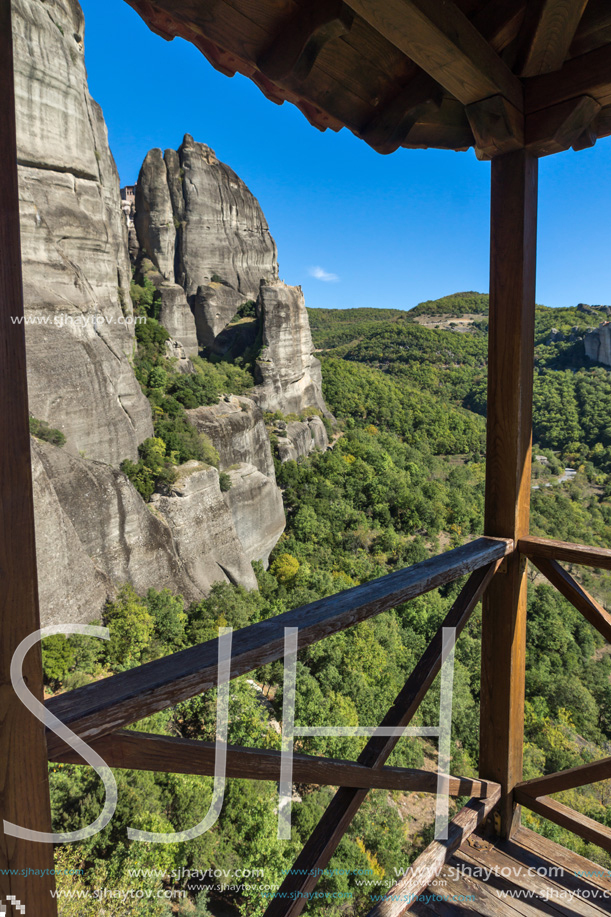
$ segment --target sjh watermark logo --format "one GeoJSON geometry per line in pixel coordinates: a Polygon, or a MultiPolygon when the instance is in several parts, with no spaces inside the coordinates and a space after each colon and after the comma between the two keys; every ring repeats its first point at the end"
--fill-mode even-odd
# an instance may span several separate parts
{"type": "MultiPolygon", "coordinates": [[[[12,895],[7,895],[6,898],[7,902],[13,905],[16,911],[22,914],[26,915],[26,910],[25,906],[16,897],[12,895]]],[[[0,897],[0,917],[5,917],[7,910],[7,906],[0,897]]]]}
{"type": "MultiPolygon", "coordinates": [[[[291,837],[292,782],[294,743],[296,737],[322,736],[339,737],[355,736],[397,738],[404,736],[437,737],[439,742],[438,751],[435,838],[444,841],[448,836],[449,806],[449,778],[454,658],[454,652],[457,635],[455,628],[442,628],[441,680],[439,725],[428,727],[307,727],[295,726],[296,672],[298,644],[298,627],[285,628],[284,647],[284,679],[281,758],[277,837],[287,840],[291,837]]],[[[10,674],[13,688],[24,705],[47,727],[94,769],[105,785],[105,804],[98,818],[88,826],[71,832],[44,832],[23,828],[7,821],[3,821],[5,834],[33,842],[64,844],[88,839],[103,830],[111,821],[118,803],[117,785],[113,774],[103,758],[37,700],[27,688],[22,673],[24,660],[29,649],[45,637],[57,634],[78,634],[108,640],[110,635],[108,628],[89,625],[59,625],[44,627],[30,635],[19,644],[12,658],[10,674]]],[[[196,826],[176,832],[160,833],[128,828],[128,839],[161,844],[183,842],[197,838],[214,826],[221,813],[225,793],[230,682],[233,628],[220,628],[218,643],[217,707],[214,774],[212,798],[207,814],[196,826]]],[[[0,903],[0,917],[7,912],[0,903]]]]}

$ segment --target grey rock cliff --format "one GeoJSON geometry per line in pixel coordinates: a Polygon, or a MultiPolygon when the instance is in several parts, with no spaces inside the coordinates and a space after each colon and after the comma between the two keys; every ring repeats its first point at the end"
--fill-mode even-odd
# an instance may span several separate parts
{"type": "Polygon", "coordinates": [[[168,522],[171,527],[176,546],[190,579],[203,594],[207,594],[212,584],[217,581],[227,581],[241,584],[250,589],[257,588],[256,578],[235,529],[231,512],[220,489],[218,470],[193,461],[180,466],[178,478],[168,496],[154,495],[152,505],[168,522]]]}
{"type": "Polygon", "coordinates": [[[230,396],[216,405],[204,406],[187,411],[188,419],[200,433],[205,433],[211,440],[219,455],[221,471],[237,463],[243,462],[251,464],[275,483],[275,473],[269,438],[265,427],[262,410],[250,398],[234,396],[230,396]]]}
{"type": "Polygon", "coordinates": [[[48,623],[87,621],[101,616],[104,602],[126,581],[142,594],[149,588],[168,588],[192,602],[205,596],[214,581],[232,581],[250,588],[257,588],[250,561],[263,558],[274,545],[273,537],[280,524],[276,504],[279,499],[283,528],[284,518],[280,493],[263,474],[248,486],[236,479],[236,491],[231,502],[221,493],[217,469],[194,462],[180,467],[178,480],[167,496],[156,495],[150,505],[145,504],[123,473],[105,464],[72,456],[63,449],[32,439],[38,563],[43,624],[48,623]],[[243,546],[236,531],[235,517],[247,542],[243,546]],[[262,524],[259,543],[252,527],[262,524]],[[248,512],[242,513],[241,504],[242,500],[248,512]],[[266,510],[274,505],[275,515],[266,510]]]}
{"type": "Polygon", "coordinates": [[[315,450],[324,451],[328,448],[329,444],[326,428],[320,417],[314,416],[309,418],[304,422],[281,422],[277,424],[277,444],[278,452],[281,462],[297,459],[308,455],[315,450]]]}
{"type": "Polygon", "coordinates": [[[257,302],[257,310],[262,322],[262,348],[256,364],[257,384],[253,397],[264,411],[301,414],[312,408],[328,413],[322,393],[322,380],[320,362],[313,355],[314,350],[307,312],[301,287],[291,287],[280,281],[262,284],[257,302]]]}
{"type": "Polygon", "coordinates": [[[231,479],[231,488],[224,494],[226,502],[231,512],[237,534],[245,554],[250,561],[260,560],[267,568],[270,553],[277,543],[284,530],[286,522],[282,497],[282,493],[273,480],[251,464],[242,463],[228,472],[231,479]]]}
{"type": "Polygon", "coordinates": [[[30,406],[33,414],[65,432],[69,451],[81,451],[113,464],[136,456],[137,445],[152,432],[151,411],[129,364],[135,346],[129,293],[130,267],[127,252],[127,228],[121,211],[118,176],[109,150],[103,114],[88,92],[83,52],[83,16],[78,3],[68,0],[13,0],[13,10],[22,246],[26,316],[33,321],[26,326],[30,406]]]}
{"type": "Polygon", "coordinates": [[[261,409],[250,398],[231,396],[214,405],[193,409],[187,412],[190,421],[198,431],[208,436],[219,454],[221,470],[226,471],[231,479],[231,488],[224,495],[232,516],[238,538],[249,561],[260,560],[267,567],[270,554],[285,528],[285,516],[281,490],[277,487],[271,448],[261,409]]]}
{"type": "Polygon", "coordinates": [[[611,367],[611,322],[605,322],[595,329],[586,333],[584,340],[584,344],[586,356],[593,360],[611,367]]]}
{"type": "Polygon", "coordinates": [[[137,184],[135,224],[142,253],[149,257],[166,282],[178,285],[184,291],[179,304],[184,314],[182,336],[177,333],[179,298],[174,301],[173,327],[167,329],[190,350],[197,345],[195,322],[200,346],[210,346],[244,301],[256,298],[261,278],[272,280],[278,277],[276,246],[257,200],[233,170],[219,160],[209,147],[186,135],[179,150],[150,150],[143,164],[137,184]]]}

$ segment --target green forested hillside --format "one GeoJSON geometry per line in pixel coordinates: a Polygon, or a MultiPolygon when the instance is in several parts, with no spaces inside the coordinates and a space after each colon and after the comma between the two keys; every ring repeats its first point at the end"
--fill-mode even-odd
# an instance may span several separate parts
{"type": "MultiPolygon", "coordinates": [[[[287,510],[287,530],[273,553],[269,572],[257,565],[258,593],[219,583],[207,599],[189,607],[165,590],[140,596],[127,586],[104,614],[113,639],[100,648],[84,637],[48,638],[43,658],[49,689],[61,690],[215,637],[220,626],[239,628],[416,562],[477,535],[482,530],[484,491],[486,325],[485,296],[461,294],[418,308],[420,316],[479,314],[482,320],[460,331],[424,327],[399,310],[311,311],[312,331],[322,359],[325,397],[336,418],[333,448],[304,460],[275,465],[287,510]]],[[[93,839],[61,851],[63,868],[83,868],[83,876],[61,875],[60,887],[133,887],[132,869],[156,868],[160,874],[145,886],[189,893],[173,913],[203,917],[220,898],[238,913],[258,917],[332,796],[332,789],[298,785],[291,842],[276,839],[277,785],[229,779],[219,823],[195,841],[155,847],[127,840],[127,826],[157,831],[180,830],[200,822],[212,798],[212,778],[202,778],[118,771],[119,808],[110,826],[93,839]],[[260,868],[264,876],[201,892],[185,876],[185,869],[252,870],[260,868]]],[[[611,546],[611,374],[579,358],[578,329],[598,323],[599,317],[577,310],[538,309],[535,435],[540,461],[534,465],[533,533],[611,546]],[[562,484],[558,477],[568,462],[578,474],[562,484]],[[550,341],[552,327],[566,337],[550,341]]],[[[529,778],[611,754],[611,660],[598,633],[539,576],[532,576],[529,592],[525,774],[529,778]]],[[[377,725],[405,681],[461,586],[454,583],[299,653],[297,681],[297,723],[304,725],[377,725]]],[[[309,902],[306,913],[337,917],[366,912],[372,895],[384,890],[432,837],[433,807],[403,793],[371,792],[317,888],[328,897],[309,902]]],[[[282,712],[282,665],[276,662],[231,683],[229,742],[236,744],[280,748],[277,724],[282,712]]],[[[479,613],[475,614],[458,642],[454,688],[452,772],[470,775],[477,771],[479,683],[479,613]]],[[[200,364],[197,393],[183,391],[173,379],[160,379],[155,348],[145,342],[138,365],[158,409],[157,437],[169,451],[188,399],[210,397],[207,388],[247,384],[246,373],[200,364]]],[[[91,770],[67,765],[51,766],[55,828],[69,830],[92,821],[100,811],[104,790],[91,770]]],[[[211,692],[138,725],[139,729],[210,740],[215,736],[215,693],[211,692]]],[[[568,804],[611,826],[611,789],[602,784],[593,789],[565,794],[568,804]]],[[[302,751],[355,759],[364,739],[302,739],[302,751]]],[[[433,766],[435,746],[423,740],[401,740],[390,763],[433,766]]],[[[609,867],[611,860],[605,853],[526,813],[525,822],[609,867]]],[[[107,914],[170,915],[166,902],[135,902],[107,914]]],[[[611,578],[593,570],[582,578],[585,586],[607,602],[611,596],[611,578]]],[[[438,716],[438,689],[434,685],[414,723],[436,724],[438,716]]],[[[78,901],[79,909],[61,913],[81,917],[99,913],[78,901]]]]}

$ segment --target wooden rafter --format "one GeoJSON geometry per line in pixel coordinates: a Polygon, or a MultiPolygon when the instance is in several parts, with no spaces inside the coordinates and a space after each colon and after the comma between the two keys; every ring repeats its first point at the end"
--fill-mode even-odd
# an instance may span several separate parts
{"type": "MultiPolygon", "coordinates": [[[[320,869],[326,867],[338,844],[367,795],[367,790],[341,787],[336,794],[295,862],[294,867],[283,883],[277,896],[273,899],[265,913],[265,917],[297,917],[301,912],[309,894],[316,885],[320,869]]],[[[461,632],[499,565],[498,561],[472,574],[440,627],[382,722],[383,727],[404,727],[408,725],[441,668],[443,632],[444,627],[456,628],[457,634],[461,632]]],[[[398,741],[397,737],[371,738],[359,758],[359,763],[372,768],[382,767],[398,741]]]]}
{"type": "Polygon", "coordinates": [[[591,96],[603,106],[611,104],[611,44],[607,44],[582,56],[567,61],[561,69],[551,73],[524,79],[525,93],[525,108],[527,113],[532,113],[583,95],[591,96]]]}
{"type": "MultiPolygon", "coordinates": [[[[286,627],[298,627],[300,649],[469,573],[503,557],[513,549],[513,542],[507,539],[481,538],[460,548],[344,592],[242,629],[233,634],[231,672],[233,678],[280,658],[284,655],[284,631],[286,627]]],[[[90,741],[216,686],[218,675],[218,639],[207,642],[51,699],[46,706],[84,740],[90,741]]],[[[48,735],[48,746],[51,756],[62,748],[56,735],[48,735]]]]}
{"type": "Polygon", "coordinates": [[[455,4],[436,0],[349,0],[350,7],[377,31],[415,62],[458,100],[467,105],[493,95],[501,94],[521,111],[523,104],[522,88],[519,80],[495,52],[482,35],[455,4]]]}
{"type": "Polygon", "coordinates": [[[534,560],[541,558],[611,570],[611,550],[597,547],[571,543],[531,536],[525,536],[519,540],[518,547],[519,551],[534,560]]]}
{"type": "Polygon", "coordinates": [[[300,8],[286,25],[276,36],[270,47],[262,54],[257,63],[260,71],[271,80],[282,80],[292,74],[298,79],[303,80],[307,78],[321,50],[327,42],[346,33],[351,29],[354,17],[353,11],[340,0],[318,0],[300,8]]]}
{"type": "Polygon", "coordinates": [[[515,787],[531,797],[538,797],[544,795],[548,795],[583,786],[611,778],[611,756],[603,759],[530,780],[522,782],[515,787]]]}
{"type": "Polygon", "coordinates": [[[589,623],[596,628],[607,641],[611,643],[611,616],[557,561],[539,557],[532,560],[540,571],[576,609],[580,611],[589,623]]]}
{"type": "Polygon", "coordinates": [[[516,801],[522,805],[554,823],[559,825],[611,853],[611,829],[553,799],[548,796],[533,797],[529,795],[521,788],[516,788],[515,793],[516,801]]]}
{"type": "Polygon", "coordinates": [[[487,798],[479,800],[470,800],[452,820],[448,828],[448,836],[446,840],[435,840],[420,854],[407,872],[369,912],[367,917],[400,917],[410,909],[410,903],[415,900],[439,874],[442,868],[450,859],[452,855],[473,833],[484,821],[500,800],[500,787],[487,798]]]}
{"type": "Polygon", "coordinates": [[[534,76],[558,70],[564,63],[588,0],[539,0],[539,2],[527,4],[527,10],[522,32],[519,39],[520,47],[516,69],[521,76],[534,76]]]}
{"type": "MultiPolygon", "coordinates": [[[[215,743],[122,730],[96,741],[92,746],[110,767],[205,776],[214,776],[216,748],[215,743]]],[[[401,767],[384,767],[373,770],[359,763],[298,753],[294,753],[292,759],[293,782],[323,785],[388,789],[414,792],[437,793],[437,772],[401,767]]],[[[279,782],[281,770],[281,751],[231,746],[227,747],[226,777],[279,782]]],[[[447,776],[448,795],[484,798],[496,791],[498,784],[477,779],[447,776]]],[[[65,751],[53,757],[56,762],[79,764],[85,763],[76,752],[66,746],[65,751]]]]}

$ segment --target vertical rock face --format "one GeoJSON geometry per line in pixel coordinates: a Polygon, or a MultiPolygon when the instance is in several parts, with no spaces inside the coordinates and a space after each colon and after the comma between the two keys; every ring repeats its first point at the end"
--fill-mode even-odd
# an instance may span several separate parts
{"type": "Polygon", "coordinates": [[[584,338],[584,343],[586,356],[591,359],[608,366],[611,366],[611,322],[604,322],[597,328],[587,333],[584,338]]]}
{"type": "Polygon", "coordinates": [[[190,350],[198,346],[210,346],[244,301],[256,298],[261,278],[272,280],[278,276],[276,247],[259,204],[247,187],[228,166],[220,162],[209,147],[186,135],[179,151],[153,149],[146,155],[137,184],[135,224],[142,253],[150,259],[168,284],[177,284],[184,293],[173,300],[173,334],[190,350]],[[183,336],[176,335],[179,307],[183,313],[183,336]]]}
{"type": "Polygon", "coordinates": [[[223,580],[244,585],[246,588],[255,589],[257,584],[250,562],[237,535],[230,511],[220,489],[218,471],[193,460],[180,467],[177,481],[172,487],[168,496],[154,495],[153,506],[170,524],[178,551],[188,573],[190,579],[202,594],[207,594],[212,583],[223,580]]]}
{"type": "Polygon", "coordinates": [[[82,452],[112,464],[136,456],[138,444],[152,433],[151,410],[135,378],[129,362],[134,348],[133,319],[129,290],[130,270],[116,169],[108,147],[105,124],[99,108],[89,95],[83,54],[83,14],[75,0],[13,0],[13,13],[22,243],[30,404],[32,414],[62,430],[68,439],[68,450],[82,452]]]}
{"type": "Polygon", "coordinates": [[[54,446],[33,439],[32,444],[38,565],[43,623],[90,620],[101,615],[105,599],[113,594],[121,583],[129,582],[142,593],[149,588],[168,588],[181,593],[190,601],[200,598],[204,593],[197,582],[192,579],[166,519],[150,509],[121,472],[103,463],[84,460],[54,446]]]}
{"type": "Polygon", "coordinates": [[[313,416],[302,422],[278,422],[277,427],[277,440],[278,454],[281,462],[293,460],[309,455],[313,450],[326,451],[329,444],[326,428],[320,417],[313,416]]]}
{"type": "Polygon", "coordinates": [[[238,538],[249,561],[261,561],[266,567],[271,552],[284,530],[286,523],[281,489],[277,486],[270,443],[261,409],[249,398],[232,396],[223,400],[217,405],[201,407],[188,411],[189,420],[199,432],[204,433],[210,438],[219,455],[221,469],[229,474],[232,487],[223,495],[231,513],[238,538]]]}
{"type": "Polygon", "coordinates": [[[327,413],[322,391],[322,381],[320,363],[313,355],[314,349],[303,294],[300,287],[291,287],[280,281],[262,284],[257,302],[257,308],[262,324],[262,348],[256,366],[258,383],[253,397],[265,412],[302,413],[314,407],[327,413]]]}
{"type": "Polygon", "coordinates": [[[205,433],[211,440],[219,455],[221,471],[237,463],[244,462],[251,464],[275,483],[275,473],[269,438],[265,426],[262,411],[250,398],[231,396],[216,405],[204,406],[186,411],[191,424],[201,433],[205,433]]]}
{"type": "Polygon", "coordinates": [[[231,482],[231,488],[224,494],[226,502],[231,512],[237,534],[245,554],[250,561],[260,561],[267,567],[270,553],[277,543],[285,528],[285,517],[282,493],[273,480],[250,463],[242,463],[228,472],[231,482]]]}

